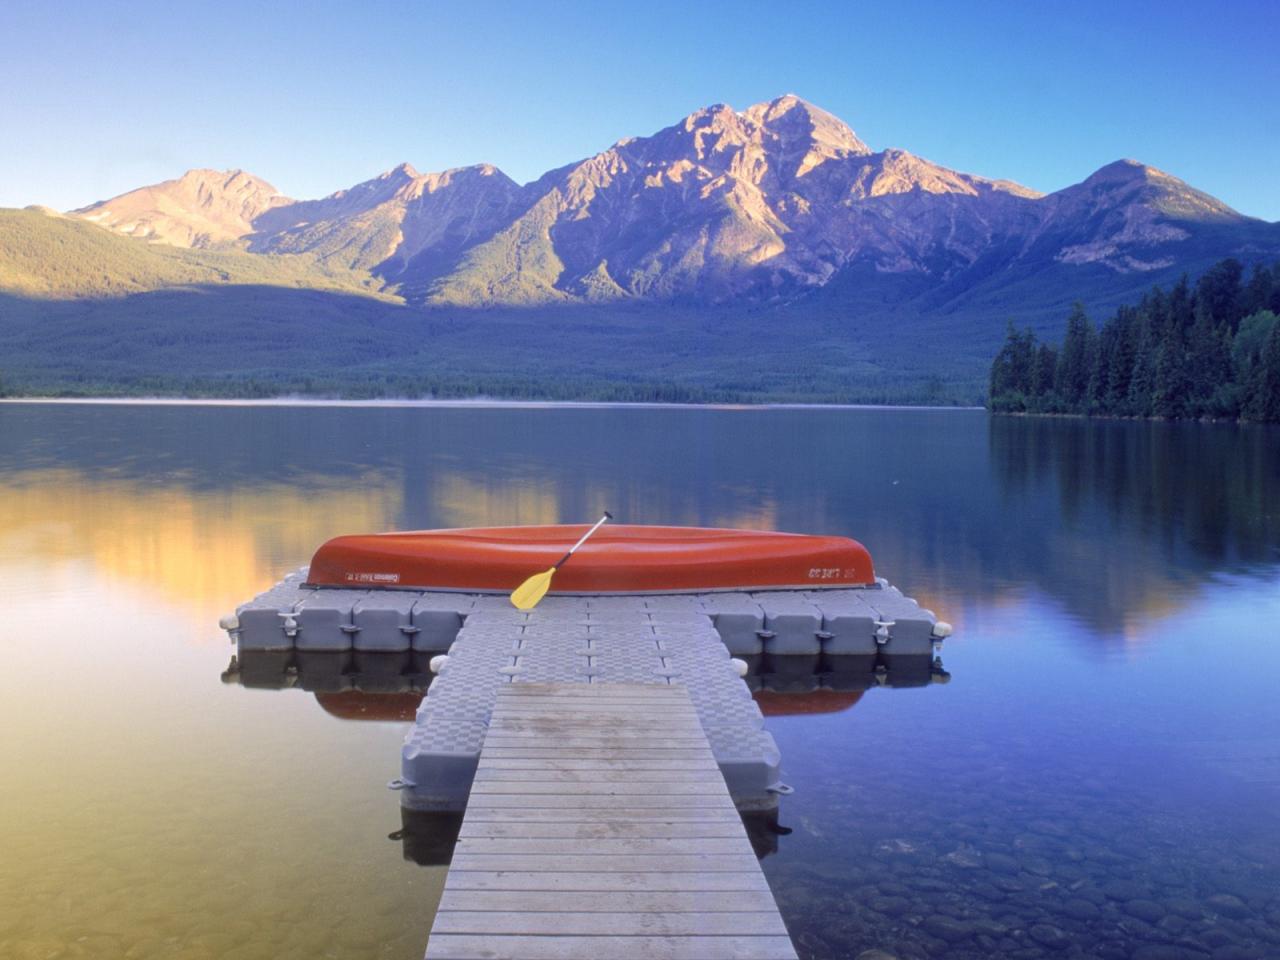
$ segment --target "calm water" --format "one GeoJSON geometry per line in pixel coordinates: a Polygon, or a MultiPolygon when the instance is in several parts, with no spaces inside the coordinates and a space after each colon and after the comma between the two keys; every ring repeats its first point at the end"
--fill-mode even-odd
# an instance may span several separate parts
{"type": "Polygon", "coordinates": [[[221,681],[231,652],[215,621],[341,531],[583,520],[607,507],[627,522],[712,524],[851,534],[869,545],[880,572],[957,626],[944,657],[951,683],[870,690],[823,713],[771,716],[790,785],[764,866],[803,956],[848,958],[875,947],[899,957],[1247,958],[1280,957],[1280,432],[1231,426],[993,420],[978,412],[795,410],[189,408],[0,405],[0,957],[420,958],[445,872],[428,836],[405,834],[396,797],[383,784],[397,774],[402,722],[340,719],[331,699],[298,689],[259,690],[221,681]]]}

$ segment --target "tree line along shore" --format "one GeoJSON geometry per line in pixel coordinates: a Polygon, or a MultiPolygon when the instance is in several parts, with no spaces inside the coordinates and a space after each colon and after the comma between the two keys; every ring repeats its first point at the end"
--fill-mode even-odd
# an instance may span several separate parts
{"type": "Polygon", "coordinates": [[[1248,276],[1241,262],[1227,258],[1208,269],[1193,286],[1185,274],[1171,289],[1153,288],[1135,304],[1122,306],[1097,329],[1078,302],[1073,308],[1060,346],[1039,341],[1032,329],[1020,330],[1010,321],[1005,343],[991,364],[988,406],[993,412],[1175,419],[1226,419],[1280,423],[1280,265],[1255,265],[1248,276]]]}

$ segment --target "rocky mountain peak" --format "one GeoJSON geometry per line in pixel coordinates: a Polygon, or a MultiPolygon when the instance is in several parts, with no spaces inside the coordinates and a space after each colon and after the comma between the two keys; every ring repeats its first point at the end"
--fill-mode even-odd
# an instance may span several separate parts
{"type": "Polygon", "coordinates": [[[419,171],[409,162],[402,162],[381,174],[375,179],[379,180],[405,182],[417,179],[420,175],[419,171]]]}
{"type": "Polygon", "coordinates": [[[196,168],[187,171],[178,178],[135,190],[72,212],[79,216],[120,233],[151,241],[189,247],[205,247],[236,240],[249,232],[255,219],[270,210],[293,202],[265,180],[240,169],[222,170],[196,168]]]}
{"type": "Polygon", "coordinates": [[[784,142],[807,141],[811,150],[829,158],[853,155],[857,156],[870,155],[872,151],[844,121],[793,94],[787,94],[773,100],[756,104],[743,111],[742,116],[784,142]]]}
{"type": "Polygon", "coordinates": [[[1059,192],[1075,202],[1111,207],[1137,204],[1169,219],[1183,221],[1248,220],[1222,201],[1192,187],[1177,177],[1133,159],[1121,159],[1103,166],[1077,185],[1059,192]]]}
{"type": "Polygon", "coordinates": [[[823,287],[846,291],[888,277],[918,285],[982,282],[1006,267],[1024,272],[1100,265],[1117,274],[1163,270],[1185,260],[1201,236],[1249,235],[1252,249],[1273,249],[1269,229],[1165,172],[1130,159],[1108,164],[1080,183],[1046,196],[1014,183],[960,173],[898,148],[874,152],[839,118],[792,93],[736,110],[723,102],[703,107],[651,135],[619,139],[613,146],[520,186],[489,163],[423,174],[407,162],[319,200],[292,202],[246,171],[198,169],[75,213],[121,234],[185,247],[232,243],[255,253],[297,253],[374,275],[414,302],[497,304],[675,297],[710,302],[734,300],[785,301],[823,287]]]}

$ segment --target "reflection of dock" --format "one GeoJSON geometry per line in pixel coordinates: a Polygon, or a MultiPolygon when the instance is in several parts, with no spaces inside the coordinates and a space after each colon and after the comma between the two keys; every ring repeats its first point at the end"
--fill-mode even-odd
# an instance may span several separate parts
{"type": "Polygon", "coordinates": [[[683,686],[645,684],[523,683],[505,685],[497,693],[462,825],[427,950],[427,958],[659,956],[792,958],[796,955],[689,695],[683,686]]]}
{"type": "MultiPolygon", "coordinates": [[[[466,812],[401,806],[402,829],[392,833],[409,861],[450,867],[428,949],[427,957],[591,957],[609,956],[790,957],[796,956],[759,865],[788,831],[777,822],[777,808],[739,811],[699,710],[679,675],[692,667],[700,680],[730,664],[718,637],[702,656],[663,654],[671,625],[657,624],[638,639],[619,632],[616,617],[596,628],[590,617],[562,639],[525,628],[483,636],[485,651],[509,635],[511,667],[539,668],[543,643],[557,660],[583,656],[586,669],[603,673],[635,642],[645,654],[637,663],[669,672],[661,683],[597,682],[594,674],[572,683],[509,682],[516,669],[499,674],[484,728],[479,731],[476,766],[456,774],[466,812]]],[[[222,678],[249,688],[309,691],[327,713],[342,720],[419,721],[430,702],[421,702],[435,677],[427,652],[317,651],[240,651],[222,678]]],[[[851,709],[868,689],[945,682],[949,675],[930,655],[895,656],[879,653],[865,656],[749,656],[746,678],[731,678],[761,717],[835,712],[851,709]]],[[[454,675],[455,689],[465,695],[468,670],[454,675]]],[[[466,650],[456,642],[450,659],[466,650]]]]}
{"type": "MultiPolygon", "coordinates": [[[[356,651],[244,651],[233,656],[222,680],[255,689],[296,690],[311,692],[324,711],[340,719],[412,723],[423,696],[434,677],[429,668],[430,654],[410,651],[379,653],[356,651]]],[[[839,712],[851,708],[866,690],[881,687],[914,687],[946,682],[951,678],[939,659],[928,656],[878,654],[867,656],[745,656],[748,672],[744,679],[764,716],[839,712]]]]}
{"type": "MultiPolygon", "coordinates": [[[[530,683],[684,685],[734,799],[742,809],[770,809],[788,789],[780,780],[780,755],[759,707],[741,678],[750,666],[730,657],[799,658],[861,657],[874,664],[884,655],[929,656],[950,632],[950,627],[882,580],[855,587],[699,593],[550,596],[531,610],[516,609],[507,596],[406,588],[362,589],[308,585],[302,569],[225,618],[224,624],[241,653],[262,652],[300,656],[325,652],[367,657],[383,651],[408,657],[411,665],[386,678],[391,683],[411,673],[421,678],[423,654],[441,653],[426,662],[433,675],[402,750],[402,804],[420,809],[463,809],[497,694],[508,685],[530,683]]],[[[352,709],[330,697],[325,709],[352,709]]],[[[243,669],[240,682],[253,684],[243,669]]]]}

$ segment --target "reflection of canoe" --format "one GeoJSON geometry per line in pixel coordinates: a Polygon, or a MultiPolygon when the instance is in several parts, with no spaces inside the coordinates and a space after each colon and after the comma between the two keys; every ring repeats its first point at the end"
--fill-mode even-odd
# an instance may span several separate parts
{"type": "Polygon", "coordinates": [[[862,697],[864,690],[842,691],[821,688],[802,693],[781,693],[763,689],[755,691],[753,696],[763,715],[767,717],[775,716],[806,715],[836,713],[852,708],[862,697]]]}
{"type": "MultiPolygon", "coordinates": [[[[847,538],[741,530],[676,527],[611,525],[598,531],[556,576],[554,593],[635,593],[871,585],[875,580],[870,556],[862,545],[847,538]]],[[[327,541],[315,554],[308,573],[311,585],[405,588],[435,588],[503,592],[513,589],[534,571],[551,567],[588,528],[579,524],[497,528],[481,528],[344,536],[327,541]]]]}
{"type": "Polygon", "coordinates": [[[368,693],[356,690],[338,692],[314,692],[315,699],[327,713],[339,719],[348,720],[411,722],[415,719],[417,709],[423,698],[423,693],[368,693]]]}

